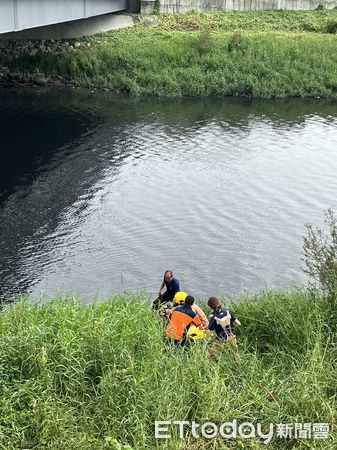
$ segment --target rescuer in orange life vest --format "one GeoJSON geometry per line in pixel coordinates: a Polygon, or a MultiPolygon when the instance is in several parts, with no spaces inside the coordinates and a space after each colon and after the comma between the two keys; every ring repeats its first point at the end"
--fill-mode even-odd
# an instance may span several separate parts
{"type": "Polygon", "coordinates": [[[193,311],[192,306],[194,302],[194,297],[188,295],[185,300],[182,306],[178,306],[172,311],[171,318],[170,322],[165,331],[166,331],[167,336],[173,340],[175,344],[179,345],[184,346],[188,344],[187,333],[189,328],[192,324],[199,327],[202,323],[198,316],[196,312],[193,311]]]}

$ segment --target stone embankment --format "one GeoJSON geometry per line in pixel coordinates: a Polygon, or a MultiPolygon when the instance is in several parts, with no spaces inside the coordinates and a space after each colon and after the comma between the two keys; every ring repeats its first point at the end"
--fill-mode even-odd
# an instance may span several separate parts
{"type": "MultiPolygon", "coordinates": [[[[35,55],[41,53],[51,53],[66,52],[70,53],[80,49],[89,49],[96,46],[94,44],[82,38],[73,38],[69,39],[18,39],[0,40],[0,85],[21,84],[29,84],[42,85],[50,83],[55,84],[71,84],[66,78],[59,76],[52,78],[42,77],[19,73],[13,73],[9,70],[8,66],[12,60],[22,54],[35,55]]],[[[140,16],[132,16],[132,23],[136,25],[140,23],[147,27],[153,27],[156,23],[156,18],[149,16],[144,15],[140,16]]],[[[104,34],[101,42],[108,43],[104,39],[104,34]]]]}
{"type": "Polygon", "coordinates": [[[54,85],[61,84],[59,85],[68,84],[72,84],[64,78],[60,76],[53,78],[33,76],[34,75],[28,74],[14,73],[10,72],[6,66],[2,66],[0,69],[0,85],[4,86],[15,85],[24,85],[29,84],[37,86],[43,86],[47,84],[56,84],[54,85]]]}
{"type": "Polygon", "coordinates": [[[91,47],[90,42],[86,42],[75,40],[57,40],[51,39],[49,40],[8,40],[0,41],[0,56],[10,57],[14,57],[21,54],[27,53],[33,55],[38,53],[65,52],[63,51],[70,52],[81,47],[91,47]]]}
{"type": "Polygon", "coordinates": [[[80,48],[89,48],[93,45],[89,42],[74,40],[57,40],[51,39],[49,40],[18,40],[0,41],[0,84],[4,85],[17,84],[27,84],[44,85],[49,83],[58,84],[67,84],[67,80],[60,76],[54,78],[40,77],[28,74],[16,73],[12,73],[9,69],[7,65],[12,59],[22,54],[37,55],[35,54],[41,53],[72,52],[80,48]]]}

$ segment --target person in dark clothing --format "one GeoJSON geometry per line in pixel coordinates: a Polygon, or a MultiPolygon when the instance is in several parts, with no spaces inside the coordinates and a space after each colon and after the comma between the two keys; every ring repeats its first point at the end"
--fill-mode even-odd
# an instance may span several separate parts
{"type": "Polygon", "coordinates": [[[218,356],[222,350],[224,342],[228,341],[232,349],[236,351],[237,349],[237,345],[236,336],[233,332],[233,328],[241,326],[240,322],[235,316],[232,312],[224,308],[221,304],[220,300],[216,297],[210,297],[208,301],[208,305],[213,311],[210,317],[208,329],[215,334],[217,338],[212,347],[210,351],[211,356],[218,356]]]}
{"type": "Polygon", "coordinates": [[[165,270],[163,281],[160,286],[158,298],[153,302],[153,308],[156,309],[163,303],[172,301],[176,293],[180,291],[180,285],[178,280],[173,276],[173,272],[169,270],[165,270]],[[164,287],[166,287],[166,291],[162,294],[164,287]]]}

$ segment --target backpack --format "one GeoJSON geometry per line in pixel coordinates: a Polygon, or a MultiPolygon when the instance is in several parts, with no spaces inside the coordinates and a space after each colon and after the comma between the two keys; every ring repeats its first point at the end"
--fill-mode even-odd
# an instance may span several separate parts
{"type": "Polygon", "coordinates": [[[228,334],[228,330],[227,327],[230,326],[231,320],[231,315],[229,311],[230,310],[226,310],[227,313],[225,317],[219,318],[215,316],[214,319],[218,325],[220,325],[226,333],[227,334],[228,334]]]}

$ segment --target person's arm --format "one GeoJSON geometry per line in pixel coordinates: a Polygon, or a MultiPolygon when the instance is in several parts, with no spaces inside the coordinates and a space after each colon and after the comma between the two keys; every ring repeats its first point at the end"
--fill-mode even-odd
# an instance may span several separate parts
{"type": "Polygon", "coordinates": [[[201,308],[198,305],[194,304],[192,306],[193,311],[197,314],[201,321],[202,327],[202,329],[204,329],[208,328],[209,322],[205,314],[201,308]]]}
{"type": "Polygon", "coordinates": [[[160,286],[159,292],[159,296],[160,296],[163,289],[165,285],[165,283],[163,280],[160,286]]]}
{"type": "Polygon", "coordinates": [[[192,320],[193,324],[197,326],[198,327],[199,327],[203,324],[202,323],[200,319],[196,313],[195,314],[195,315],[193,319],[192,320]]]}
{"type": "Polygon", "coordinates": [[[215,331],[215,327],[216,323],[213,313],[210,317],[209,323],[208,327],[209,331],[213,332],[215,331]]]}
{"type": "Polygon", "coordinates": [[[216,334],[215,325],[216,327],[216,322],[213,314],[212,313],[209,319],[208,331],[210,336],[214,337],[216,334]]]}
{"type": "Polygon", "coordinates": [[[176,292],[180,292],[180,286],[179,281],[174,278],[171,283],[171,284],[170,288],[173,294],[178,293],[176,292]]]}
{"type": "Polygon", "coordinates": [[[234,314],[230,312],[231,318],[231,326],[233,327],[237,327],[241,326],[241,322],[238,320],[234,314]]]}

